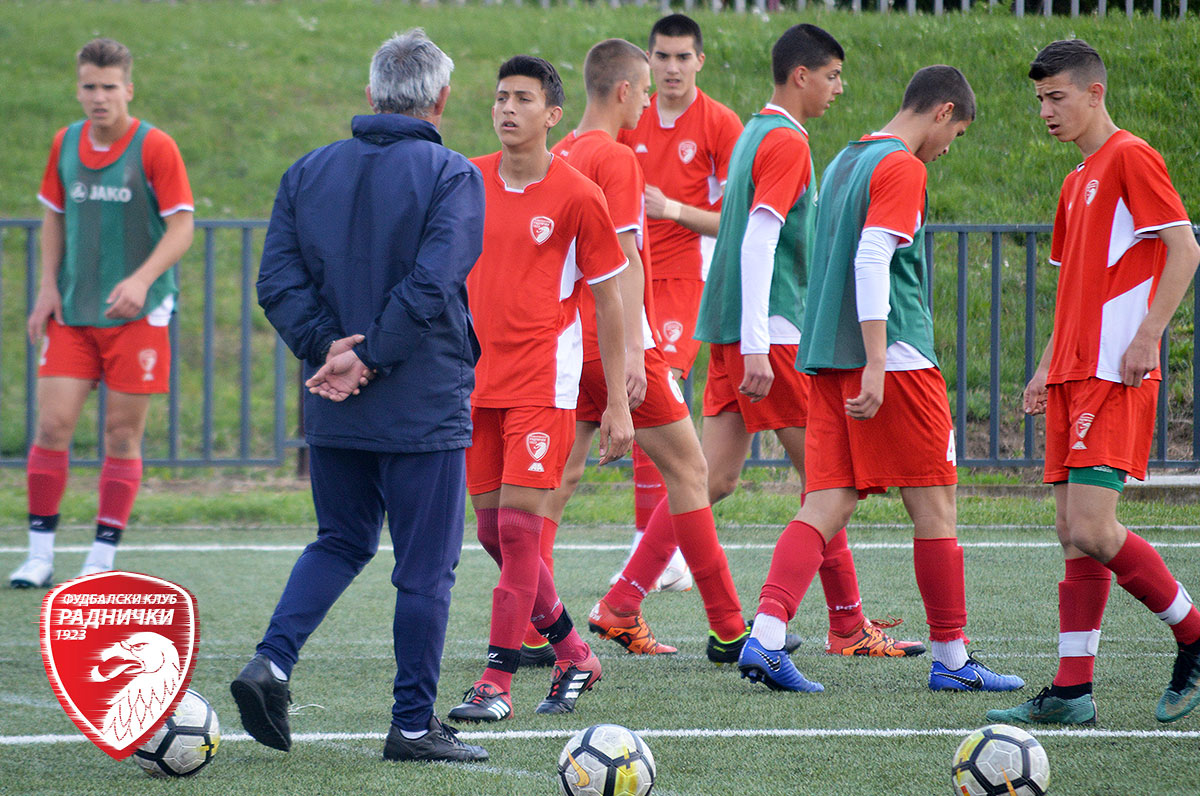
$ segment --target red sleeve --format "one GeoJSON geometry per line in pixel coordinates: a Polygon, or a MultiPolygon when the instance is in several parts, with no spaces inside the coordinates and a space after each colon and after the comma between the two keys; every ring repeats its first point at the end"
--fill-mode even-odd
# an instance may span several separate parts
{"type": "Polygon", "coordinates": [[[750,213],[759,207],[767,207],[783,220],[809,186],[811,179],[811,158],[807,141],[801,133],[791,129],[779,128],[769,132],[762,140],[755,155],[752,170],[755,191],[750,213]]]}
{"type": "Polygon", "coordinates": [[[1064,181],[1058,200],[1053,227],[1049,260],[1055,266],[1061,265],[1063,259],[1066,233],[1067,194],[1070,189],[1069,184],[1074,173],[1073,171],[1064,181]]]}
{"type": "Polygon", "coordinates": [[[614,228],[618,232],[634,231],[643,232],[644,179],[635,155],[629,147],[617,144],[608,148],[604,156],[597,164],[596,182],[603,192],[614,228]]]}
{"type": "Polygon", "coordinates": [[[716,178],[724,184],[728,176],[728,169],[733,149],[743,129],[743,125],[735,113],[727,109],[718,115],[713,143],[713,152],[716,178]]]}
{"type": "Polygon", "coordinates": [[[612,221],[599,188],[593,184],[581,191],[579,206],[576,260],[577,266],[589,285],[613,277],[626,266],[627,259],[619,244],[612,221]]]}
{"type": "Polygon", "coordinates": [[[872,173],[870,185],[870,202],[863,228],[878,228],[896,235],[911,243],[913,236],[924,220],[927,172],[923,163],[905,150],[888,154],[881,160],[872,173]]]}
{"type": "Polygon", "coordinates": [[[1189,218],[1178,194],[1172,183],[1162,156],[1149,145],[1139,142],[1138,145],[1124,147],[1121,154],[1122,179],[1133,219],[1135,233],[1141,235],[1150,234],[1163,228],[1187,222],[1189,218]]]}
{"type": "Polygon", "coordinates": [[[194,202],[184,163],[175,141],[161,129],[155,128],[147,132],[142,149],[143,169],[158,201],[161,216],[167,216],[180,211],[194,211],[194,202]]]}
{"type": "Polygon", "coordinates": [[[54,211],[60,213],[65,212],[65,192],[58,169],[62,143],[67,129],[65,127],[57,132],[53,140],[38,195],[38,200],[54,211]]]}

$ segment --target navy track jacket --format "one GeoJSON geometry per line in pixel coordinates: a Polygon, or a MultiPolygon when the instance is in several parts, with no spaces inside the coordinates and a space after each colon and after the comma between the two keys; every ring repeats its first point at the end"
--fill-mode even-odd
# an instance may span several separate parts
{"type": "Polygon", "coordinates": [[[465,281],[482,250],[484,191],[480,172],[467,158],[442,146],[438,130],[428,121],[397,114],[354,116],[351,137],[312,151],[292,165],[281,180],[266,236],[257,287],[258,299],[272,325],[302,363],[306,380],[323,362],[322,353],[333,339],[360,333],[367,337],[355,350],[362,361],[380,374],[357,395],[338,403],[305,393],[304,418],[308,444],[388,452],[425,452],[466,448],[471,442],[470,403],[478,345],[470,321],[465,281]]]}

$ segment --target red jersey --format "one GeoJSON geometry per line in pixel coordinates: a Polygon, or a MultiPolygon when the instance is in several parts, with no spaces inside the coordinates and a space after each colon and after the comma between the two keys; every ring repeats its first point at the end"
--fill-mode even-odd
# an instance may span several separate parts
{"type": "MultiPolygon", "coordinates": [[[[182,211],[194,211],[194,202],[182,157],[174,140],[159,128],[152,128],[145,136],[142,146],[143,171],[154,192],[163,217],[182,211]]],[[[106,149],[95,149],[89,134],[91,121],[85,121],[79,144],[79,156],[83,165],[90,169],[102,169],[114,163],[125,151],[140,125],[136,117],[123,137],[106,149]]],[[[58,214],[64,212],[66,194],[58,169],[62,142],[67,129],[63,127],[54,138],[38,195],[40,202],[58,214]]]]}
{"type": "MultiPolygon", "coordinates": [[[[644,236],[646,224],[644,195],[645,183],[638,161],[629,147],[619,143],[603,130],[592,130],[581,134],[571,133],[550,150],[555,154],[564,157],[568,163],[599,186],[607,203],[609,213],[616,233],[634,232],[637,250],[642,261],[645,280],[643,297],[644,309],[643,316],[645,348],[654,347],[651,321],[653,314],[651,253],[644,236]]],[[[584,291],[581,309],[584,339],[584,361],[592,361],[600,357],[595,315],[594,299],[590,291],[584,291]]]]}
{"type": "MultiPolygon", "coordinates": [[[[722,187],[727,177],[730,156],[744,125],[733,111],[697,89],[696,100],[669,126],[664,126],[658,113],[656,93],[634,131],[622,131],[619,140],[633,148],[643,169],[647,183],[661,189],[666,196],[691,206],[719,212],[722,187]]],[[[648,235],[655,258],[655,278],[702,279],[708,268],[701,255],[701,235],[676,223],[663,219],[650,219],[648,235]]]]}
{"type": "MultiPolygon", "coordinates": [[[[1158,230],[1190,223],[1160,154],[1142,139],[1120,129],[1064,179],[1055,219],[1051,249],[1051,263],[1060,266],[1056,303],[1052,355],[1048,378],[1050,384],[1090,378],[1121,382],[1120,360],[1148,311],[1165,263],[1166,246],[1156,234],[1158,230]]],[[[1162,379],[1158,367],[1147,378],[1162,379]]]]}
{"type": "Polygon", "coordinates": [[[476,384],[472,399],[473,406],[496,408],[539,406],[575,409],[582,366],[582,341],[579,306],[582,280],[594,283],[616,276],[626,265],[599,187],[555,156],[544,178],[520,190],[508,188],[499,174],[501,152],[472,159],[484,176],[486,210],[482,252],[467,280],[469,300],[482,351],[476,370],[476,384]]]}

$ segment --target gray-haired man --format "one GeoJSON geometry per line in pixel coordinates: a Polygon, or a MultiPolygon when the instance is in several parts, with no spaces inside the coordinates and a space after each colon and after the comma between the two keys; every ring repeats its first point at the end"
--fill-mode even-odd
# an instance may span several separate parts
{"type": "Polygon", "coordinates": [[[481,251],[484,195],[481,174],[466,158],[443,147],[437,129],[448,95],[452,61],[418,29],[388,39],[372,58],[367,98],[376,113],[352,119],[353,137],[315,150],[293,164],[281,181],[266,239],[257,287],[267,317],[303,364],[310,392],[304,407],[318,535],[297,560],[256,654],[230,686],[247,732],[262,744],[286,751],[292,745],[287,713],[290,675],[302,645],[343,591],[375,553],[385,515],[396,558],[391,578],[397,592],[393,631],[397,669],[391,725],[384,748],[384,759],[477,761],[488,757],[482,748],[465,744],[433,714],[452,585],[463,535],[464,450],[471,440],[469,401],[478,346],[471,328],[464,282],[481,251]]]}

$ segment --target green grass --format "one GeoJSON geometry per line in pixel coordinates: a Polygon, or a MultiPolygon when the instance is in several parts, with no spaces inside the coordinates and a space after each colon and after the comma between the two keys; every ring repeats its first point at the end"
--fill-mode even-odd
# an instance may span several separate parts
{"type": "MultiPolygon", "coordinates": [[[[0,745],[0,792],[18,794],[223,794],[295,793],[553,794],[552,767],[566,736],[580,727],[609,720],[643,731],[658,760],[658,794],[680,796],[737,792],[751,794],[948,793],[949,760],[961,733],[985,723],[983,712],[1030,695],[1053,675],[1056,633],[1055,590],[1062,569],[1054,547],[967,547],[969,632],[987,662],[1030,681],[1020,696],[930,694],[924,685],[929,660],[878,661],[833,659],[820,653],[825,626],[820,591],[810,592],[791,628],[806,639],[795,659],[802,671],[827,685],[824,696],[770,694],[703,660],[704,614],[697,593],[653,595],[644,610],[660,638],[679,644],[682,653],[669,661],[628,657],[610,642],[596,643],[606,676],[569,717],[537,717],[530,712],[548,685],[545,669],[518,673],[514,687],[515,715],[502,725],[472,728],[493,757],[485,766],[386,765],[378,760],[391,702],[391,594],[386,550],[351,586],[306,646],[294,676],[294,733],[367,733],[369,737],[300,741],[286,757],[244,739],[227,688],[260,635],[298,550],[312,535],[305,527],[248,528],[235,519],[215,520],[247,497],[237,493],[191,504],[194,525],[214,525],[209,531],[145,523],[129,536],[119,564],[180,582],[199,598],[203,642],[192,685],[214,703],[227,736],[212,766],[190,781],[150,782],[131,762],[116,762],[86,743],[0,745]],[[160,544],[287,544],[284,551],[175,553],[131,549],[160,544]],[[737,730],[781,730],[805,733],[799,737],[743,737],[737,730]],[[822,734],[905,729],[917,734],[884,737],[822,734]],[[505,729],[540,733],[524,740],[493,735],[505,729]],[[713,730],[733,737],[687,737],[690,730],[713,730]]],[[[1164,628],[1119,588],[1113,588],[1097,670],[1100,730],[1113,736],[1037,731],[1051,761],[1053,794],[1178,794],[1194,792],[1194,737],[1133,736],[1161,730],[1151,713],[1169,672],[1173,644],[1164,628]]],[[[0,597],[0,735],[78,736],[46,682],[36,641],[40,593],[3,591],[0,597]]],[[[888,527],[904,516],[895,498],[865,501],[850,531],[855,553],[866,606],[871,615],[903,615],[905,638],[924,635],[905,531],[888,527]]],[[[562,598],[580,622],[623,556],[628,531],[606,524],[627,514],[627,494],[610,495],[598,503],[597,521],[564,526],[555,563],[562,598]]],[[[437,710],[443,715],[480,671],[495,566],[470,543],[459,567],[437,710]]],[[[963,542],[1052,542],[1050,501],[965,499],[959,502],[963,542]]],[[[782,504],[761,518],[749,512],[722,513],[721,533],[746,612],[751,612],[778,532],[782,504]]],[[[1196,576],[1188,547],[1195,534],[1165,526],[1194,523],[1194,511],[1132,502],[1123,506],[1123,519],[1163,546],[1164,557],[1186,583],[1196,576]]],[[[25,535],[18,523],[0,518],[0,570],[16,566],[25,535]]],[[[86,532],[67,529],[57,561],[62,578],[80,564],[86,532]]],[[[1197,720],[1187,719],[1167,729],[1194,732],[1197,720]]]]}

